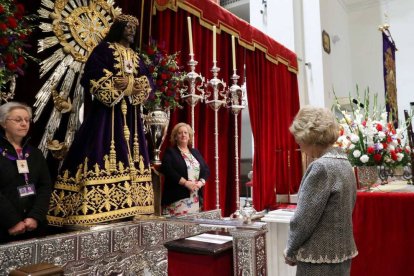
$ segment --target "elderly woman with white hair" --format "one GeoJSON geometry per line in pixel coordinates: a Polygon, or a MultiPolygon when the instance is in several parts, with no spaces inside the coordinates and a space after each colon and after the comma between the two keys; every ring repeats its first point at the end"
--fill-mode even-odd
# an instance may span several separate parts
{"type": "Polygon", "coordinates": [[[353,169],[345,154],[340,149],[333,146],[339,135],[339,127],[333,114],[325,108],[306,106],[301,109],[296,116],[290,128],[291,132],[294,136],[302,151],[315,159],[309,166],[302,179],[298,195],[298,204],[294,215],[290,223],[290,231],[285,256],[286,263],[290,265],[297,265],[297,275],[318,276],[322,275],[339,276],[350,275],[351,259],[358,254],[353,236],[352,213],[356,199],[356,182],[353,169]]]}
{"type": "Polygon", "coordinates": [[[26,137],[30,127],[32,115],[31,108],[24,104],[13,102],[9,102],[0,106],[0,220],[0,243],[35,237],[43,234],[46,226],[46,218],[51,192],[51,181],[47,164],[40,150],[28,144],[28,138],[26,137]]]}

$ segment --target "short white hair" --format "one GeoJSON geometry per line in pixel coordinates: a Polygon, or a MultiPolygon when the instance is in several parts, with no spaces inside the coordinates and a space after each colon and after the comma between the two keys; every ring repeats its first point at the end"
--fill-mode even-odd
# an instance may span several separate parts
{"type": "Polygon", "coordinates": [[[0,106],[0,124],[2,125],[6,123],[7,118],[12,110],[19,109],[23,109],[27,111],[30,117],[31,120],[32,116],[32,108],[27,105],[23,103],[17,102],[8,102],[0,106]]]}

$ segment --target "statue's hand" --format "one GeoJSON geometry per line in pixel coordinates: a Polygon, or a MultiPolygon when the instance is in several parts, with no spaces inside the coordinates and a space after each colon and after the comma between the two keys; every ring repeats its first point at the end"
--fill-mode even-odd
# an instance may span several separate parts
{"type": "Polygon", "coordinates": [[[120,90],[122,91],[126,89],[128,85],[128,77],[116,77],[118,78],[114,78],[114,88],[118,90],[120,90]]]}

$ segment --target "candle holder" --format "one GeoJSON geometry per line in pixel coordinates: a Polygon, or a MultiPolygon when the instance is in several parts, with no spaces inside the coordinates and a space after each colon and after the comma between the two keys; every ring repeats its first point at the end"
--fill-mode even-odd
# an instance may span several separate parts
{"type": "Polygon", "coordinates": [[[239,186],[240,182],[239,177],[239,158],[238,151],[239,153],[238,140],[238,116],[242,110],[246,107],[247,102],[246,101],[245,94],[242,88],[238,84],[238,79],[240,78],[237,74],[234,68],[233,73],[231,78],[233,82],[228,91],[228,108],[230,108],[234,116],[235,132],[234,131],[235,147],[235,174],[236,196],[236,210],[231,216],[232,218],[239,219],[243,219],[244,217],[243,213],[240,207],[240,195],[239,186]]]}
{"type": "Polygon", "coordinates": [[[215,179],[216,187],[216,209],[220,209],[219,194],[219,166],[218,162],[219,158],[218,147],[218,111],[221,107],[226,105],[226,100],[227,96],[225,90],[226,86],[225,82],[217,78],[220,68],[216,66],[217,61],[213,61],[213,66],[211,70],[210,70],[213,74],[213,78],[208,81],[205,86],[205,103],[211,107],[214,111],[214,123],[215,161],[215,169],[216,175],[215,179]]]}
{"type": "MultiPolygon", "coordinates": [[[[204,98],[204,92],[203,87],[204,79],[202,76],[195,72],[195,68],[198,63],[194,58],[194,54],[190,54],[190,59],[187,64],[190,68],[190,70],[184,78],[183,82],[185,87],[180,90],[180,96],[187,104],[191,106],[191,126],[195,134],[194,110],[195,107],[200,100],[202,102],[204,98]]],[[[194,147],[194,136],[193,134],[192,143],[194,147]]]]}

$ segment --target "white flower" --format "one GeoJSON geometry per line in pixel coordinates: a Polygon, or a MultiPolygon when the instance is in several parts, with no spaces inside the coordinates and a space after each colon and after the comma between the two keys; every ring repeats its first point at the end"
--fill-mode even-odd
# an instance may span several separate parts
{"type": "Polygon", "coordinates": [[[398,128],[397,130],[396,128],[396,138],[401,139],[403,139],[403,130],[398,128]]]}
{"type": "Polygon", "coordinates": [[[353,143],[357,143],[359,140],[359,136],[354,134],[352,134],[350,138],[351,142],[353,143]]]}
{"type": "Polygon", "coordinates": [[[383,121],[387,121],[388,113],[387,112],[383,112],[382,114],[381,112],[381,120],[383,121]]]}
{"type": "Polygon", "coordinates": [[[351,150],[355,148],[355,146],[356,145],[352,144],[349,146],[349,150],[350,148],[351,150]]]}
{"type": "Polygon", "coordinates": [[[395,148],[393,145],[389,144],[387,149],[389,152],[396,149],[395,148]]]}
{"type": "Polygon", "coordinates": [[[369,157],[368,156],[364,154],[364,156],[363,154],[360,158],[360,161],[363,163],[367,163],[369,161],[369,157]]]}
{"type": "Polygon", "coordinates": [[[385,138],[386,136],[386,135],[383,131],[379,131],[378,134],[379,139],[381,139],[381,140],[385,138]]]}
{"type": "Polygon", "coordinates": [[[355,150],[354,152],[353,150],[353,155],[356,159],[357,158],[361,156],[361,152],[359,150],[355,150]]]}
{"type": "Polygon", "coordinates": [[[404,155],[405,154],[399,153],[397,153],[397,160],[400,161],[403,159],[404,155]]]}

